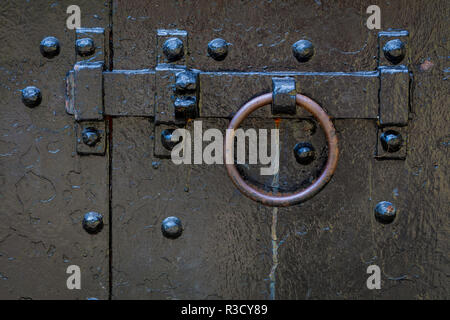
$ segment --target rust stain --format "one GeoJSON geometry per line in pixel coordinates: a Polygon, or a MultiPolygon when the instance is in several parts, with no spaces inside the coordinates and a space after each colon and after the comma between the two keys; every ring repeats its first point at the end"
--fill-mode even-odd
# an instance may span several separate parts
{"type": "Polygon", "coordinates": [[[420,70],[425,72],[431,70],[433,68],[434,64],[431,60],[425,60],[420,66],[420,70]]]}
{"type": "Polygon", "coordinates": [[[279,129],[281,121],[281,118],[275,118],[274,120],[276,128],[279,129]]]}

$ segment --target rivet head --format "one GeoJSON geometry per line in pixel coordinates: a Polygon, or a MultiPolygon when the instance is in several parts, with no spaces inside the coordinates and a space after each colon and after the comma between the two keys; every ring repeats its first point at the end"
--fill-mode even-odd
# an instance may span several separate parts
{"type": "Polygon", "coordinates": [[[41,91],[36,87],[32,86],[29,86],[23,89],[22,90],[22,102],[28,107],[33,108],[37,106],[41,103],[42,99],[41,91]]]}
{"type": "Polygon", "coordinates": [[[51,59],[58,55],[60,52],[60,44],[58,39],[54,37],[50,36],[43,39],[40,44],[40,51],[43,56],[47,58],[51,59]]]}
{"type": "Polygon", "coordinates": [[[293,151],[294,151],[294,155],[298,163],[305,165],[310,164],[315,158],[315,150],[313,146],[309,143],[307,142],[301,142],[296,144],[293,151]]]}
{"type": "Polygon", "coordinates": [[[179,38],[173,37],[166,40],[163,45],[163,52],[169,62],[177,61],[177,60],[181,59],[184,55],[184,47],[183,42],[179,38]]]}
{"type": "Polygon", "coordinates": [[[382,201],[377,204],[374,211],[375,211],[375,217],[378,222],[384,224],[389,224],[393,222],[396,216],[396,210],[395,206],[391,203],[387,201],[382,201]]]}
{"type": "Polygon", "coordinates": [[[220,38],[216,38],[209,42],[207,50],[210,57],[217,61],[221,61],[225,59],[228,53],[228,44],[225,40],[220,38]]]}
{"type": "Polygon", "coordinates": [[[181,222],[179,218],[172,216],[170,216],[163,220],[161,227],[162,232],[165,237],[174,239],[179,237],[182,233],[182,231],[183,231],[181,222]]]}
{"type": "Polygon", "coordinates": [[[197,88],[197,79],[198,77],[196,73],[189,71],[185,71],[178,73],[176,76],[176,82],[175,87],[177,92],[183,93],[188,91],[191,92],[195,91],[197,88]]]}
{"type": "Polygon", "coordinates": [[[172,141],[173,132],[176,130],[172,129],[166,129],[161,132],[161,142],[164,147],[168,150],[172,150],[175,146],[177,144],[182,141],[182,137],[179,138],[178,141],[172,141]]]}
{"type": "Polygon", "coordinates": [[[399,151],[403,144],[403,139],[401,134],[396,131],[392,130],[389,130],[384,132],[380,135],[380,139],[383,149],[388,152],[391,153],[399,151]]]}
{"type": "Polygon", "coordinates": [[[308,40],[300,40],[293,44],[292,48],[293,54],[295,57],[299,62],[306,62],[311,59],[314,54],[315,50],[313,44],[308,40]]]}
{"type": "Polygon", "coordinates": [[[87,127],[89,128],[84,128],[82,132],[82,139],[83,143],[91,147],[95,146],[99,141],[100,139],[100,135],[97,129],[92,127],[87,127]]]}
{"type": "Polygon", "coordinates": [[[383,50],[385,56],[388,60],[394,64],[397,64],[403,60],[405,56],[406,52],[405,44],[399,39],[394,39],[389,41],[384,45],[383,50]]]}
{"type": "Polygon", "coordinates": [[[76,50],[79,56],[84,57],[90,56],[90,55],[94,54],[95,50],[95,46],[94,41],[90,38],[84,38],[76,40],[76,50]]]}
{"type": "Polygon", "coordinates": [[[85,214],[83,220],[82,224],[84,229],[89,233],[92,234],[98,233],[103,227],[103,218],[101,214],[92,211],[85,214]]]}

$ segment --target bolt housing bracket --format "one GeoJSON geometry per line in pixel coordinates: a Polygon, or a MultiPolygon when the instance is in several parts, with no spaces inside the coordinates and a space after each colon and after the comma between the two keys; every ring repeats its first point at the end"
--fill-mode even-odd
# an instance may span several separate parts
{"type": "Polygon", "coordinates": [[[273,115],[292,114],[290,115],[296,114],[296,83],[294,78],[290,77],[284,77],[282,78],[272,78],[272,106],[271,110],[273,115]]]}

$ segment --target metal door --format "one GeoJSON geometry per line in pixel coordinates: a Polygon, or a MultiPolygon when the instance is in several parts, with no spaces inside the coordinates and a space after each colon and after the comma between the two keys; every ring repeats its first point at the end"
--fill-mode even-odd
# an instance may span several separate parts
{"type": "Polygon", "coordinates": [[[1,4],[1,36],[6,45],[1,48],[2,116],[1,158],[0,297],[5,298],[192,299],[351,299],[448,298],[448,122],[448,4],[444,1],[380,1],[382,29],[367,28],[369,1],[114,1],[79,1],[83,29],[69,30],[66,25],[68,1],[38,5],[22,1],[1,4]],[[229,179],[224,164],[174,164],[164,139],[169,130],[184,128],[194,134],[195,121],[202,121],[202,129],[215,128],[223,132],[241,107],[254,98],[270,92],[274,102],[249,116],[242,124],[242,128],[280,128],[280,173],[275,176],[260,176],[254,166],[238,166],[238,172],[252,185],[271,192],[291,192],[309,187],[318,179],[330,155],[330,146],[319,123],[294,102],[297,93],[313,99],[330,116],[338,138],[339,160],[333,176],[323,189],[308,200],[285,207],[272,207],[246,198],[229,179]],[[68,265],[80,266],[82,289],[70,291],[66,285],[68,265]],[[381,271],[380,290],[367,288],[368,266],[377,265],[381,271]],[[163,221],[174,215],[183,224],[180,234],[162,233],[163,221]],[[91,229],[83,217],[88,211],[102,214],[103,228],[91,229]],[[59,39],[60,54],[52,53],[41,41],[50,35],[59,39]],[[298,144],[315,156],[305,162],[298,158],[298,144]],[[30,86],[40,89],[41,103],[35,89],[23,89],[30,86]]]}

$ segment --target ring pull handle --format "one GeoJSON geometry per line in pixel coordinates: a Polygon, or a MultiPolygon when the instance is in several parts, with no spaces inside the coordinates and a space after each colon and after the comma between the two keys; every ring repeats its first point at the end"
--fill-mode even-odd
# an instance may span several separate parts
{"type": "Polygon", "coordinates": [[[230,123],[226,132],[224,147],[224,160],[228,174],[234,185],[246,196],[253,200],[269,206],[291,206],[305,201],[309,199],[319,192],[329,181],[333,175],[336,169],[338,160],[338,141],[335,128],[329,117],[323,109],[313,100],[301,94],[296,94],[296,104],[302,107],[312,114],[319,123],[325,134],[328,147],[328,159],[325,167],[318,179],[311,185],[305,189],[291,193],[275,193],[267,192],[257,187],[251,186],[245,182],[239,173],[234,163],[228,163],[226,159],[233,159],[232,154],[235,131],[245,119],[254,111],[272,102],[272,93],[266,93],[253,99],[248,102],[235,114],[230,123]]]}

